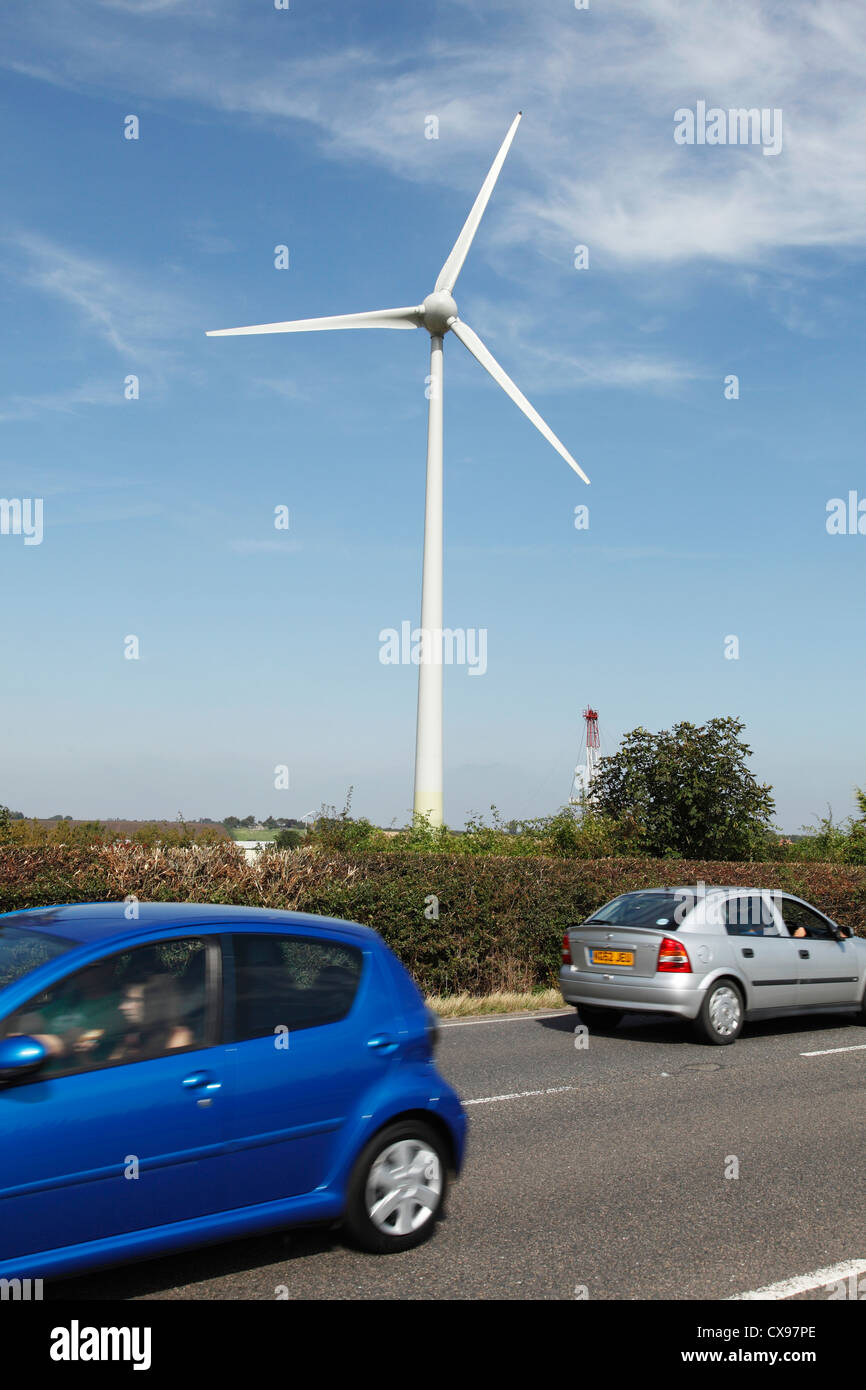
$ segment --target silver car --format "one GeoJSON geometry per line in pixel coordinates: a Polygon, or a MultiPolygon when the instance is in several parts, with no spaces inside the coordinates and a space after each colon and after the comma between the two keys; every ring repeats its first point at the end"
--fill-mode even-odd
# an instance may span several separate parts
{"type": "Polygon", "coordinates": [[[625,1012],[676,1015],[692,1021],[700,1041],[720,1045],[734,1043],[746,1020],[790,1013],[856,1010],[860,1022],[866,1023],[866,943],[807,903],[785,892],[731,887],[704,887],[649,889],[627,893],[606,904],[581,925],[570,927],[563,937],[559,982],[564,1001],[577,1007],[580,1020],[590,1028],[615,1025],[625,1012]]]}

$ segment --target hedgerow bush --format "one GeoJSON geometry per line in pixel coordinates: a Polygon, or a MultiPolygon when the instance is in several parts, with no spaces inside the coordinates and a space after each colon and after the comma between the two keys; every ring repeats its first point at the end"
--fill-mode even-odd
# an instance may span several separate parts
{"type": "Polygon", "coordinates": [[[727,883],[749,887],[786,889],[810,901],[836,919],[866,936],[866,868],[850,865],[790,862],[753,864],[614,858],[579,860],[550,857],[441,855],[393,852],[351,856],[308,849],[292,852],[267,851],[247,862],[231,844],[183,849],[113,844],[88,849],[54,846],[0,847],[0,911],[69,902],[118,901],[131,894],[143,901],[206,902],[287,908],[353,920],[377,929],[427,992],[446,993],[525,989],[550,985],[556,978],[563,930],[621,892],[648,886],[727,883]]]}
{"type": "Polygon", "coordinates": [[[345,807],[339,814],[334,807],[325,807],[308,832],[307,843],[330,852],[353,855],[383,852],[452,855],[557,856],[587,859],[630,852],[631,831],[615,824],[610,818],[575,805],[563,806],[555,815],[505,822],[495,806],[491,806],[489,822],[480,812],[468,818],[462,831],[456,831],[445,825],[432,826],[427,815],[416,813],[409,824],[397,830],[385,831],[364,818],[354,818],[350,816],[351,788],[345,807]]]}

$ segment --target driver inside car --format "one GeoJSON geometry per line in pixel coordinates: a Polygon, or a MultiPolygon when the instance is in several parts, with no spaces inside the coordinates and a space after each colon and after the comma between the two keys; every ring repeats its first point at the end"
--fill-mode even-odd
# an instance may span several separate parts
{"type": "Polygon", "coordinates": [[[38,1007],[11,1020],[12,1026],[7,1035],[29,1034],[43,1044],[51,1058],[69,1059],[90,1057],[93,1061],[104,1060],[113,1043],[123,1019],[119,1011],[120,995],[114,984],[114,970],[111,962],[101,961],[83,971],[38,1007]]]}

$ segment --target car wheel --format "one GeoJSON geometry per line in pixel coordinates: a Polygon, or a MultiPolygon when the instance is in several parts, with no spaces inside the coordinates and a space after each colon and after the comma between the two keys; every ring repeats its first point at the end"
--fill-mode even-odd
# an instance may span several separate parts
{"type": "Polygon", "coordinates": [[[418,1245],[431,1235],[437,1219],[442,1213],[447,1187],[447,1159],[443,1142],[432,1128],[420,1120],[394,1122],[375,1136],[360,1153],[349,1181],[345,1222],[352,1237],[362,1248],[377,1253],[395,1253],[418,1245]]]}
{"type": "Polygon", "coordinates": [[[594,1029],[615,1028],[623,1016],[622,1011],[602,1006],[594,1006],[578,1005],[577,1008],[579,1020],[588,1027],[594,1029]]]}
{"type": "Polygon", "coordinates": [[[733,1043],[741,1032],[744,1018],[744,1003],[742,993],[732,981],[723,979],[712,985],[706,994],[699,1013],[694,1022],[695,1031],[700,1041],[715,1045],[728,1045],[733,1043]]]}

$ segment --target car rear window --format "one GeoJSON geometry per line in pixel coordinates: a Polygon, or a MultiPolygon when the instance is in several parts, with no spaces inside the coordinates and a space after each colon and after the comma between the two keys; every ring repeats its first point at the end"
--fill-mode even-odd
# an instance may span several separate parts
{"type": "Polygon", "coordinates": [[[643,892],[639,891],[620,896],[591,914],[587,920],[589,924],[596,923],[621,926],[662,926],[675,930],[683,918],[690,904],[683,893],[649,891],[643,892]]]}
{"type": "Polygon", "coordinates": [[[266,934],[244,933],[233,936],[235,971],[235,1041],[275,1034],[280,1029],[297,1030],[337,1022],[348,1014],[354,1001],[362,971],[363,953],[357,948],[337,941],[266,934]]]}
{"type": "Polygon", "coordinates": [[[71,949],[75,943],[30,929],[24,929],[0,923],[0,990],[23,976],[71,949]]]}

